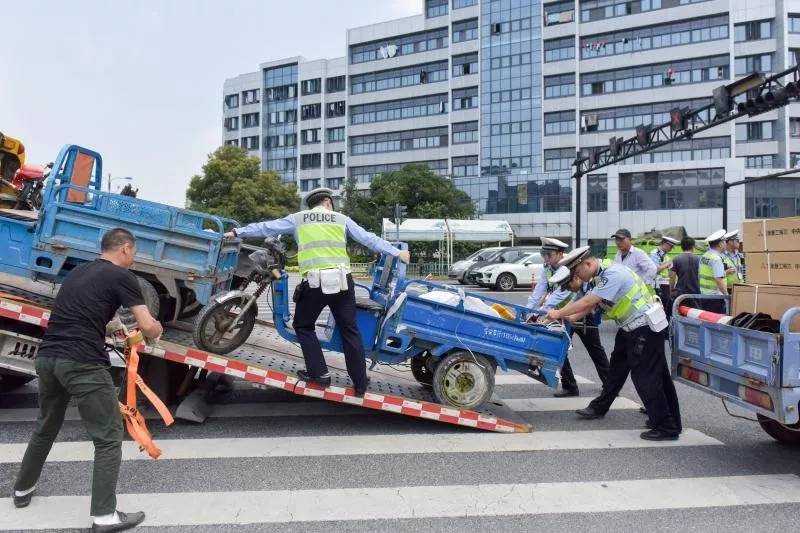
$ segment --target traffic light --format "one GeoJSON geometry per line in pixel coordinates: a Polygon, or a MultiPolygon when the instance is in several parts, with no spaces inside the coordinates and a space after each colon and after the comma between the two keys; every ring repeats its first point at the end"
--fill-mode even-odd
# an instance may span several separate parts
{"type": "Polygon", "coordinates": [[[671,128],[673,132],[682,131],[687,129],[688,122],[688,118],[686,114],[686,110],[678,108],[673,108],[670,113],[670,120],[671,128]]]}
{"type": "Polygon", "coordinates": [[[782,106],[786,104],[788,99],[785,88],[779,87],[775,89],[768,92],[764,95],[764,100],[766,105],[771,108],[774,107],[778,107],[782,106]]]}
{"type": "Polygon", "coordinates": [[[394,218],[393,223],[398,225],[402,223],[407,216],[407,207],[399,204],[395,204],[394,209],[394,218]]]}
{"type": "Polygon", "coordinates": [[[612,157],[618,157],[620,154],[622,146],[624,140],[623,138],[614,136],[609,139],[609,150],[612,157]]]}
{"type": "Polygon", "coordinates": [[[599,162],[599,155],[600,151],[598,148],[594,148],[589,150],[589,160],[590,166],[594,166],[598,164],[599,162]]]}
{"type": "Polygon", "coordinates": [[[644,148],[649,144],[650,140],[650,126],[640,125],[636,127],[636,136],[637,142],[639,146],[644,148]]]}

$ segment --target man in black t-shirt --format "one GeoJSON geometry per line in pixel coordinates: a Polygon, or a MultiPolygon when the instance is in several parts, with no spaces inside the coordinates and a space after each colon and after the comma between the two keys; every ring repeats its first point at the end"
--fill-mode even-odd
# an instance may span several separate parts
{"type": "MultiPolygon", "coordinates": [[[[698,270],[700,257],[694,253],[695,241],[693,238],[686,236],[681,241],[682,253],[674,258],[671,270],[675,275],[675,283],[671,293],[673,302],[678,296],[686,294],[700,294],[698,270]]],[[[696,301],[687,299],[682,304],[691,307],[696,307],[696,301]]]]}
{"type": "Polygon", "coordinates": [[[14,488],[13,499],[16,507],[25,507],[30,503],[44,463],[63,422],[68,403],[74,397],[81,417],[95,447],[91,504],[92,530],[103,532],[120,531],[134,527],[144,520],[144,513],[125,513],[117,511],[115,494],[120,465],[123,428],[117,396],[109,371],[110,359],[104,349],[106,324],[111,321],[120,305],[129,308],[145,337],[156,338],[162,334],[162,326],[150,314],[145,304],[136,276],[127,269],[134,263],[136,251],[135,237],[127,230],[115,227],[104,235],[101,244],[102,257],[92,262],[80,265],[67,275],[57,295],[46,332],[40,345],[35,364],[39,382],[39,396],[40,412],[36,429],[26,450],[14,488]]]}

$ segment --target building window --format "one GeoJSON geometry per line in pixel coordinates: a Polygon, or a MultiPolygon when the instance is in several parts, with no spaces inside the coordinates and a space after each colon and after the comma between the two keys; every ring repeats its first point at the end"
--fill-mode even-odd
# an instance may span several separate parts
{"type": "Polygon", "coordinates": [[[757,122],[740,123],[735,125],[736,138],[737,142],[774,140],[774,121],[759,121],[757,122]]]}
{"type": "Polygon", "coordinates": [[[569,171],[576,158],[576,153],[575,148],[562,148],[560,149],[552,149],[544,150],[545,167],[545,171],[569,171]]]}
{"type": "Polygon", "coordinates": [[[574,21],[575,4],[574,0],[567,1],[544,5],[544,15],[545,25],[548,26],[572,22],[574,21]]]}
{"type": "Polygon", "coordinates": [[[249,137],[244,137],[241,139],[242,147],[248,150],[259,150],[259,136],[251,136],[249,137]]]}
{"type": "Polygon", "coordinates": [[[326,92],[329,93],[340,92],[346,90],[346,77],[344,75],[340,76],[330,77],[326,78],[326,92]]]}
{"type": "Polygon", "coordinates": [[[571,96],[575,96],[575,74],[573,73],[563,75],[544,77],[544,90],[545,98],[557,98],[571,96]]]}
{"type": "Polygon", "coordinates": [[[525,31],[531,28],[531,17],[525,17],[527,18],[517,19],[507,21],[490,23],[489,27],[491,35],[500,35],[504,33],[525,31]]]}
{"type": "Polygon", "coordinates": [[[734,25],[734,36],[735,42],[741,42],[759,40],[772,38],[772,20],[768,20],[764,21],[751,21],[734,25]]]}
{"type": "Polygon", "coordinates": [[[243,90],[242,95],[244,105],[252,104],[260,102],[259,97],[259,89],[254,89],[250,90],[244,91],[243,90]]]}
{"type": "Polygon", "coordinates": [[[320,128],[315,128],[313,129],[307,129],[301,130],[301,141],[302,145],[320,143],[320,128]]]}
{"type": "Polygon", "coordinates": [[[294,84],[275,87],[269,87],[265,89],[265,93],[267,101],[278,101],[296,98],[297,94],[297,85],[294,84]]]}
{"type": "Polygon", "coordinates": [[[345,140],[345,127],[337,127],[335,128],[327,128],[327,141],[331,143],[340,142],[345,140]]]}
{"type": "Polygon", "coordinates": [[[800,153],[796,152],[792,152],[791,154],[790,152],[790,168],[794,168],[798,166],[800,166],[800,153]]]}
{"type": "Polygon", "coordinates": [[[594,35],[581,39],[581,57],[585,59],[629,53],[652,49],[678,46],[694,43],[710,41],[728,38],[728,16],[726,15],[633,29],[611,33],[594,35]]]}
{"type": "Polygon", "coordinates": [[[342,152],[332,152],[326,153],[326,168],[339,168],[345,166],[345,152],[341,151],[342,152]]]}
{"type": "Polygon", "coordinates": [[[453,10],[465,8],[471,6],[478,4],[478,0],[452,0],[452,8],[453,10]]]}
{"type": "Polygon", "coordinates": [[[796,117],[790,117],[790,137],[800,137],[800,118],[796,117]]]}
{"type": "Polygon", "coordinates": [[[235,108],[239,108],[239,94],[233,94],[231,95],[226,95],[224,99],[225,106],[229,109],[235,108]]]}
{"type": "Polygon", "coordinates": [[[336,102],[328,102],[326,105],[326,117],[331,118],[340,117],[345,115],[345,101],[338,101],[336,102]]]}
{"type": "MultiPolygon", "coordinates": [[[[682,108],[699,109],[711,104],[713,100],[709,99],[699,99],[661,102],[652,104],[634,105],[604,109],[588,110],[581,114],[580,124],[582,133],[605,131],[632,130],[639,125],[647,125],[651,124],[660,125],[670,122],[670,111],[677,107],[682,108]]],[[[713,108],[698,115],[701,119],[707,122],[714,119],[716,115],[713,108]]]]}
{"type": "Polygon", "coordinates": [[[270,112],[268,116],[268,122],[270,125],[275,124],[293,123],[297,121],[297,114],[296,110],[288,110],[286,111],[278,111],[270,112]]]}
{"type": "Polygon", "coordinates": [[[581,0],[580,4],[581,12],[581,22],[588,22],[640,13],[654,10],[670,8],[690,4],[704,2],[710,0],[581,0]]]}
{"type": "Polygon", "coordinates": [[[255,127],[259,126],[259,121],[260,113],[250,113],[242,115],[242,120],[243,122],[242,127],[245,128],[255,127]]]}
{"type": "Polygon", "coordinates": [[[576,132],[575,131],[575,110],[569,110],[567,111],[552,113],[544,113],[545,135],[558,135],[576,132]]]}
{"type": "Polygon", "coordinates": [[[724,168],[712,168],[710,169],[692,169],[631,173],[620,174],[619,181],[620,211],[637,211],[717,208],[722,207],[724,168]]]}
{"type": "Polygon", "coordinates": [[[772,71],[773,57],[772,53],[764,54],[749,56],[737,57],[735,60],[735,73],[737,76],[744,75],[755,72],[767,73],[772,71]]]}
{"type": "Polygon", "coordinates": [[[575,47],[574,36],[564,38],[544,41],[544,58],[545,62],[553,62],[575,58],[575,47]]]}
{"type": "Polygon", "coordinates": [[[452,90],[452,107],[454,111],[474,108],[478,108],[478,87],[469,87],[471,88],[458,89],[452,90]]]}
{"type": "Polygon", "coordinates": [[[320,168],[321,164],[321,155],[318,153],[311,154],[301,154],[301,169],[313,169],[320,168]]]}
{"type": "Polygon", "coordinates": [[[444,147],[448,147],[448,127],[443,127],[420,129],[350,137],[350,154],[355,155],[403,151],[444,147]]]}
{"type": "Polygon", "coordinates": [[[229,117],[224,119],[224,126],[226,131],[235,131],[239,129],[239,117],[229,117]]]}
{"type": "Polygon", "coordinates": [[[607,195],[608,187],[606,175],[587,175],[588,202],[587,207],[588,212],[606,212],[608,209],[608,200],[607,195]]]}
{"type": "Polygon", "coordinates": [[[739,157],[739,159],[745,159],[745,168],[776,168],[778,167],[776,154],[768,154],[766,155],[749,156],[739,157]]]}
{"type": "Polygon", "coordinates": [[[354,106],[350,107],[350,118],[351,124],[361,124],[394,120],[399,120],[448,113],[448,94],[442,94],[399,100],[381,102],[372,104],[354,106]]]}
{"type": "Polygon", "coordinates": [[[480,174],[478,156],[468,156],[464,157],[452,157],[452,175],[455,177],[468,177],[479,176],[480,174]]]}
{"type": "Polygon", "coordinates": [[[490,65],[492,69],[516,67],[523,65],[531,64],[531,53],[522,53],[520,54],[516,54],[494,57],[490,61],[490,65]]]}
{"type": "Polygon", "coordinates": [[[757,183],[745,185],[745,218],[767,218],[792,217],[800,215],[800,179],[783,177],[761,181],[757,183]]]}
{"type": "Polygon", "coordinates": [[[267,170],[284,171],[295,171],[297,166],[297,162],[296,158],[292,157],[288,158],[267,159],[266,168],[267,170]]]}
{"type": "Polygon", "coordinates": [[[239,140],[237,139],[233,139],[231,140],[226,140],[224,144],[227,146],[233,146],[238,147],[239,145],[239,140]]]}
{"type": "Polygon", "coordinates": [[[428,83],[447,81],[448,77],[448,61],[431,63],[398,69],[370,73],[351,77],[351,94],[357,94],[385,90],[428,83]]]}
{"type": "Polygon", "coordinates": [[[478,29],[478,18],[461,21],[452,23],[452,42],[455,43],[468,41],[478,39],[479,34],[478,29]]]}
{"type": "Polygon", "coordinates": [[[449,0],[426,0],[426,18],[432,18],[446,15],[448,12],[448,6],[449,0]]]}
{"type": "Polygon", "coordinates": [[[478,121],[472,121],[468,122],[452,123],[452,144],[458,144],[475,143],[479,141],[478,125],[478,121]]]}
{"type": "Polygon", "coordinates": [[[338,190],[342,188],[344,184],[345,178],[341,177],[339,178],[327,178],[325,181],[327,187],[333,190],[338,190]]]}
{"type": "Polygon", "coordinates": [[[456,77],[465,75],[478,73],[478,53],[472,53],[470,54],[458,55],[452,57],[452,73],[453,77],[456,77]]]}
{"type": "Polygon", "coordinates": [[[297,142],[297,136],[296,132],[291,134],[275,135],[270,135],[265,137],[265,147],[268,149],[282,148],[296,146],[297,142]]]}
{"type": "Polygon", "coordinates": [[[448,28],[445,27],[418,33],[395,37],[367,43],[350,46],[350,64],[355,64],[388,59],[399,56],[408,55],[439,49],[447,48],[449,44],[448,28]]]}
{"type": "Polygon", "coordinates": [[[350,167],[349,172],[351,177],[361,184],[369,184],[372,179],[377,176],[384,173],[400,170],[406,166],[411,165],[419,165],[428,167],[434,173],[439,176],[445,176],[449,173],[448,160],[438,160],[378,165],[350,167]]]}
{"type": "Polygon", "coordinates": [[[301,192],[307,192],[319,187],[320,185],[320,179],[306,179],[300,180],[301,184],[301,192]]]}
{"type": "Polygon", "coordinates": [[[321,78],[314,78],[316,79],[303,80],[301,83],[301,95],[308,95],[317,94],[321,92],[321,78]]]}
{"type": "Polygon", "coordinates": [[[524,100],[529,100],[531,97],[532,89],[527,87],[520,89],[515,89],[500,91],[496,91],[489,94],[491,103],[495,103],[524,100]]]}
{"type": "Polygon", "coordinates": [[[316,119],[321,117],[321,106],[320,102],[315,104],[310,104],[301,106],[301,120],[316,119]]]}
{"type": "Polygon", "coordinates": [[[581,75],[582,96],[589,96],[655,88],[671,85],[699,83],[728,78],[729,69],[728,65],[729,59],[727,55],[704,58],[670,63],[664,63],[633,68],[605,71],[581,75]]]}
{"type": "Polygon", "coordinates": [[[800,33],[800,14],[790,14],[788,18],[788,29],[789,33],[800,33]]]}

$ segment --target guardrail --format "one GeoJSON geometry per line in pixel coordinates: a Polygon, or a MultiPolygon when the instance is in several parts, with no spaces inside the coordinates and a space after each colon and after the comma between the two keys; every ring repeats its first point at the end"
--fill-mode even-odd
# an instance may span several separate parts
{"type": "MultiPolygon", "coordinates": [[[[407,266],[406,275],[409,277],[424,277],[429,275],[437,277],[443,277],[447,275],[447,265],[438,263],[411,263],[407,266]]],[[[371,275],[373,263],[351,263],[350,267],[352,272],[356,276],[367,277],[371,275]]]]}

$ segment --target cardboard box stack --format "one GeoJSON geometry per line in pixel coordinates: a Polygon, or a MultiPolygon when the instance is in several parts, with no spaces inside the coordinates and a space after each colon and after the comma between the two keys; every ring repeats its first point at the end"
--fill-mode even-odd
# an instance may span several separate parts
{"type": "MultiPolygon", "coordinates": [[[[800,217],[746,221],[743,223],[742,240],[745,250],[746,277],[745,284],[735,285],[733,289],[732,314],[760,312],[768,314],[779,321],[784,312],[791,307],[800,307],[800,217]]],[[[800,316],[792,324],[792,331],[800,331],[800,316]]]]}

